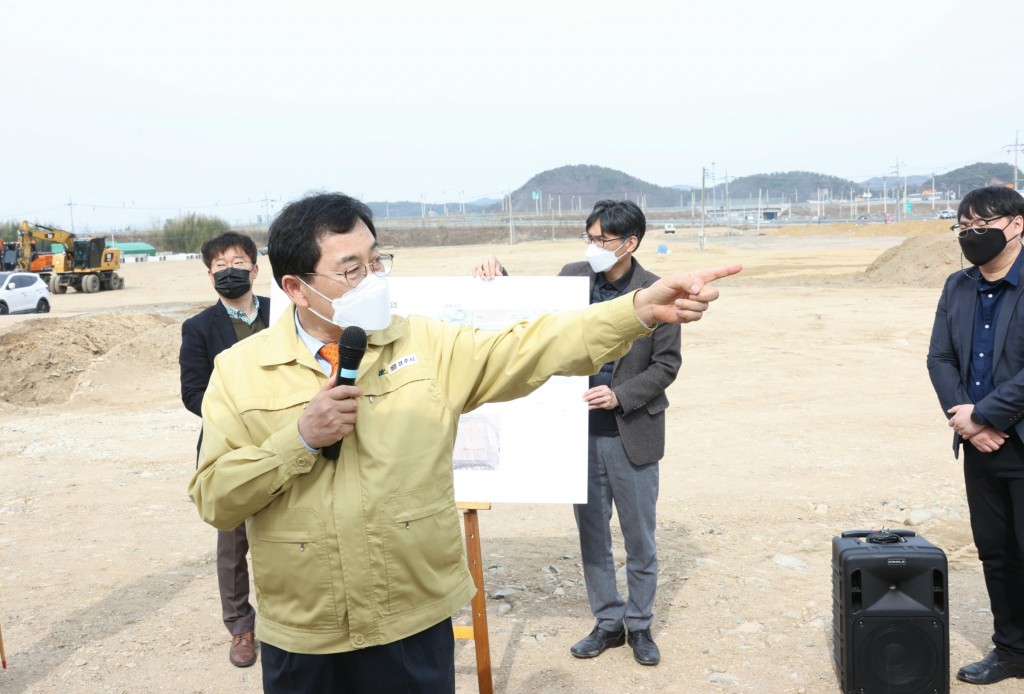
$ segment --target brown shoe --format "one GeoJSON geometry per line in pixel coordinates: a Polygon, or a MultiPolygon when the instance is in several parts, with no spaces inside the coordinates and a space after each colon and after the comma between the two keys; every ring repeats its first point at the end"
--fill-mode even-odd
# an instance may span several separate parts
{"type": "Polygon", "coordinates": [[[254,632],[251,631],[239,634],[233,636],[232,643],[229,653],[229,659],[231,663],[237,667],[248,667],[253,665],[256,660],[256,652],[254,632]]]}

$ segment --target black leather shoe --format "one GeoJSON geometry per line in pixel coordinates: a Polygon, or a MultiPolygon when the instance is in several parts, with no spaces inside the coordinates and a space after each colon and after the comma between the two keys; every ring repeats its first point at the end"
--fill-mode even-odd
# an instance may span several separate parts
{"type": "Polygon", "coordinates": [[[650,628],[634,631],[628,631],[627,638],[629,644],[633,650],[634,657],[637,662],[643,665],[657,665],[660,661],[660,652],[650,633],[650,628]]]}
{"type": "Polygon", "coordinates": [[[571,647],[570,651],[572,655],[578,658],[590,658],[597,657],[607,649],[624,645],[626,638],[626,630],[608,631],[595,627],[589,635],[571,647]]]}
{"type": "Polygon", "coordinates": [[[957,679],[968,683],[982,685],[995,683],[1012,677],[1024,678],[1024,665],[1003,660],[999,660],[997,653],[994,649],[982,660],[963,667],[957,672],[957,679]]]}

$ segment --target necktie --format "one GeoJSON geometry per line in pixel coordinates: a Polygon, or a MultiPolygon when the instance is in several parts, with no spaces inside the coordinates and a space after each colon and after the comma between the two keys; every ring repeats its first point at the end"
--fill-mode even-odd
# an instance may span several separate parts
{"type": "Polygon", "coordinates": [[[322,346],[318,351],[318,355],[329,362],[332,365],[331,376],[338,372],[339,360],[338,343],[329,343],[322,346]]]}

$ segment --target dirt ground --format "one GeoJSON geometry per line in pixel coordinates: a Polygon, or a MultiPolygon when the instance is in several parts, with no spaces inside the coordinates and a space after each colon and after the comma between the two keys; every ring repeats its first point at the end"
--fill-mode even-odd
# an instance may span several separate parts
{"type": "MultiPolygon", "coordinates": [[[[912,528],[943,549],[949,558],[951,672],[988,652],[991,619],[970,531],[960,467],[950,449],[951,437],[928,381],[924,358],[941,281],[960,264],[954,241],[939,221],[894,225],[840,225],[726,235],[709,229],[707,250],[699,251],[692,231],[670,236],[652,230],[637,257],[657,274],[738,260],[747,266],[742,276],[721,282],[722,297],[700,323],[683,328],[683,369],[669,392],[668,451],[662,463],[658,537],[660,576],[653,631],[664,658],[658,667],[641,667],[624,647],[587,662],[573,659],[567,649],[593,626],[584,592],[572,508],[562,505],[499,505],[480,514],[495,691],[503,692],[833,692],[831,538],[844,530],[885,526],[912,528]]],[[[201,522],[185,492],[193,470],[199,421],[180,404],[177,359],[181,321],[215,299],[204,269],[198,260],[126,264],[124,291],[54,296],[50,315],[4,317],[0,327],[0,621],[9,669],[0,671],[1,692],[259,692],[261,668],[236,669],[227,662],[228,635],[220,620],[214,564],[215,531],[201,522]]],[[[495,252],[517,275],[549,275],[584,252],[579,241],[398,250],[396,275],[467,274],[478,255],[495,252]]],[[[457,691],[477,692],[474,646],[457,644],[457,691]]],[[[271,280],[268,260],[262,257],[258,289],[265,293],[271,280]]],[[[1013,680],[989,687],[986,692],[1022,691],[1013,680]]],[[[953,680],[952,692],[972,691],[953,680]]]]}

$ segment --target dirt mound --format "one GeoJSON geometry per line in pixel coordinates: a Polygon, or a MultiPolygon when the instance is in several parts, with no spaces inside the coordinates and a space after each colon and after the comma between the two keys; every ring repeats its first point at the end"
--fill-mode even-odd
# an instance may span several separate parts
{"type": "Polygon", "coordinates": [[[857,277],[857,281],[910,285],[925,287],[942,287],[949,275],[961,267],[961,257],[957,243],[948,233],[941,235],[922,235],[909,237],[900,244],[883,252],[866,270],[857,277]]]}
{"type": "Polygon", "coordinates": [[[76,397],[79,390],[109,391],[116,399],[119,393],[130,399],[130,392],[138,389],[132,384],[156,371],[176,370],[180,330],[180,321],[167,316],[143,313],[112,313],[87,316],[57,317],[26,321],[0,335],[0,370],[4,375],[0,390],[0,402],[23,406],[37,406],[64,403],[76,397]]]}

